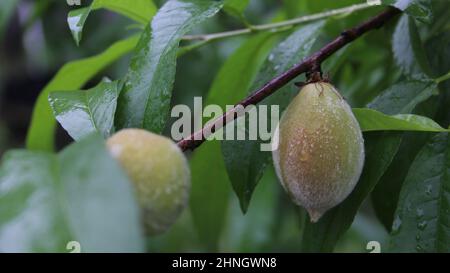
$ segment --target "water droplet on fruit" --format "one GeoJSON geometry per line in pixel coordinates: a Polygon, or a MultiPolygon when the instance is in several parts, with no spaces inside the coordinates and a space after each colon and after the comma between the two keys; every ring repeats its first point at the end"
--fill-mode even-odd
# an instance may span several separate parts
{"type": "Polygon", "coordinates": [[[309,153],[306,151],[302,151],[300,154],[300,161],[304,162],[308,160],[309,158],[309,153]]]}

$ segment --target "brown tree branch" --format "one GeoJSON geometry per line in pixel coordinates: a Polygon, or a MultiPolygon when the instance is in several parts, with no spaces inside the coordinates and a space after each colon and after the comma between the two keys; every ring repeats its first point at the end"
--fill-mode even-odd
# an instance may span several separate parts
{"type": "Polygon", "coordinates": [[[253,93],[242,101],[237,104],[235,108],[229,111],[215,121],[177,143],[180,148],[184,151],[189,150],[193,150],[205,141],[204,133],[208,131],[213,133],[223,127],[226,122],[238,118],[236,107],[240,105],[244,107],[251,105],[255,105],[278,90],[303,73],[317,69],[321,63],[337,51],[369,31],[374,29],[378,29],[401,12],[400,10],[389,6],[385,11],[358,26],[342,32],[336,39],[332,41],[303,61],[270,81],[261,88],[253,93]],[[233,115],[233,119],[227,118],[233,115]]]}

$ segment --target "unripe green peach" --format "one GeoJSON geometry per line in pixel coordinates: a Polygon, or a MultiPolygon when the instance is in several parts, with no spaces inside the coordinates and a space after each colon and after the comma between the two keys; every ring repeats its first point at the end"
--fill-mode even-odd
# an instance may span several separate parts
{"type": "Polygon", "coordinates": [[[117,133],[107,140],[107,145],[112,156],[116,158],[127,174],[134,186],[138,202],[141,208],[145,229],[148,234],[153,235],[162,233],[168,229],[176,220],[182,211],[186,206],[188,201],[190,188],[190,172],[187,161],[183,153],[173,141],[165,137],[157,135],[141,129],[125,129],[117,133]]]}
{"type": "Polygon", "coordinates": [[[279,180],[293,201],[307,210],[312,222],[317,222],[326,211],[342,202],[352,191],[360,177],[364,162],[364,143],[360,127],[349,106],[343,98],[331,84],[322,82],[305,85],[285,111],[281,119],[273,140],[274,147],[279,146],[273,152],[273,161],[279,180]]]}

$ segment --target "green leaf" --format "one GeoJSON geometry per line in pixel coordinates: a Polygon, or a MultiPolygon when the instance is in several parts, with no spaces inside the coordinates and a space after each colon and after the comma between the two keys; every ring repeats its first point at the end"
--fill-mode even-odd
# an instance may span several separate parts
{"type": "Polygon", "coordinates": [[[401,188],[407,173],[414,158],[427,140],[433,134],[419,133],[404,133],[401,137],[402,139],[401,144],[392,162],[379,181],[371,194],[371,200],[377,217],[388,232],[391,230],[395,211],[397,204],[401,188]]]}
{"type": "Polygon", "coordinates": [[[227,105],[233,104],[242,99],[247,95],[257,74],[279,37],[271,33],[261,33],[249,39],[245,42],[229,57],[220,70],[214,81],[208,94],[207,104],[216,104],[224,108],[227,105]]]}
{"type": "Polygon", "coordinates": [[[224,7],[224,11],[231,15],[240,19],[244,18],[244,14],[243,14],[248,5],[250,1],[251,0],[225,0],[224,7]]]}
{"type": "MultiPolygon", "coordinates": [[[[192,181],[192,196],[196,197],[191,199],[191,212],[202,243],[209,249],[217,249],[218,241],[223,229],[228,206],[230,187],[225,167],[222,156],[220,152],[220,143],[204,143],[194,154],[191,165],[193,174],[192,181]],[[208,204],[207,208],[204,204],[208,204]]],[[[215,104],[224,107],[228,104],[232,104],[241,99],[247,94],[251,84],[263,62],[277,39],[276,36],[270,33],[262,33],[248,39],[229,57],[220,70],[216,77],[208,94],[206,105],[215,104]]]]}
{"type": "MultiPolygon", "coordinates": [[[[261,141],[251,141],[247,135],[246,140],[228,141],[222,141],[222,149],[227,169],[233,188],[239,199],[242,211],[245,212],[249,204],[252,194],[270,159],[270,152],[261,152],[260,147],[261,141]]],[[[259,88],[265,84],[271,79],[288,69],[308,55],[325,22],[321,21],[301,27],[280,44],[270,53],[251,90],[259,88]]],[[[294,85],[290,85],[278,91],[259,105],[279,105],[281,112],[287,106],[291,99],[296,93],[297,89],[294,85]]],[[[235,122],[227,126],[237,126],[235,122]]],[[[235,132],[243,128],[236,127],[235,132]]],[[[270,115],[268,120],[271,120],[270,115]]]]}
{"type": "Polygon", "coordinates": [[[423,22],[428,23],[432,20],[431,0],[382,0],[382,4],[391,5],[403,11],[406,11],[407,14],[423,22]]]}
{"type": "Polygon", "coordinates": [[[17,0],[2,0],[0,3],[0,40],[2,40],[4,31],[14,10],[16,6],[19,1],[17,0]]]}
{"type": "MultiPolygon", "coordinates": [[[[450,15],[450,9],[444,9],[446,12],[442,16],[441,20],[447,23],[447,28],[436,34],[430,37],[426,44],[426,48],[434,76],[440,79],[443,75],[447,75],[450,70],[450,62],[448,61],[450,58],[450,37],[450,23],[448,19],[450,15]]],[[[448,80],[439,83],[438,87],[442,94],[438,108],[440,109],[435,119],[441,124],[446,125],[450,125],[450,111],[448,111],[450,103],[450,81],[448,80]]],[[[444,4],[444,0],[441,4],[440,8],[447,5],[447,3],[444,4]]]]}
{"type": "Polygon", "coordinates": [[[397,64],[405,75],[410,78],[417,79],[425,79],[432,76],[430,66],[428,62],[425,50],[423,47],[414,19],[404,14],[400,19],[393,34],[392,49],[393,47],[394,58],[397,64]]]}
{"type": "Polygon", "coordinates": [[[222,1],[199,0],[170,0],[160,9],[150,25],[145,30],[137,47],[126,77],[126,81],[119,100],[116,121],[119,128],[144,128],[156,133],[161,132],[164,128],[169,112],[172,89],[175,77],[177,51],[181,37],[198,24],[217,13],[223,5],[222,1]]]}
{"type": "MultiPolygon", "coordinates": [[[[296,18],[297,17],[303,14],[310,12],[312,12],[308,10],[308,6],[311,2],[302,1],[294,0],[284,0],[283,3],[283,12],[287,14],[288,19],[296,18]]],[[[328,8],[331,9],[333,8],[328,8]]]]}
{"type": "Polygon", "coordinates": [[[409,39],[410,45],[414,54],[415,59],[421,70],[428,78],[432,78],[432,71],[424,45],[424,43],[419,32],[418,26],[414,20],[409,16],[408,24],[408,28],[410,37],[409,39]]]}
{"type": "Polygon", "coordinates": [[[197,148],[193,157],[190,162],[192,175],[192,185],[190,203],[190,207],[194,223],[201,241],[208,251],[217,251],[219,239],[225,224],[225,218],[227,212],[230,188],[223,160],[221,156],[220,143],[215,141],[209,141],[197,148]]]}
{"type": "Polygon", "coordinates": [[[418,104],[426,100],[432,96],[438,94],[437,86],[434,82],[424,81],[409,80],[407,81],[401,81],[390,87],[373,100],[372,102],[368,104],[368,107],[382,112],[389,115],[402,114],[406,114],[411,113],[418,104]]]}
{"type": "Polygon", "coordinates": [[[91,5],[92,10],[105,9],[121,14],[133,20],[142,24],[148,24],[157,11],[157,8],[152,0],[135,0],[131,1],[127,0],[95,0],[91,5]]]}
{"type": "Polygon", "coordinates": [[[100,54],[92,57],[71,62],[64,65],[41,92],[35,105],[31,123],[27,137],[27,149],[51,151],[54,149],[54,134],[56,122],[49,104],[48,99],[50,92],[64,90],[74,90],[79,89],[99,72],[117,60],[124,55],[133,50],[138,40],[138,36],[134,36],[124,40],[117,42],[100,54]]]}
{"type": "Polygon", "coordinates": [[[450,14],[450,9],[448,9],[448,1],[442,0],[438,1],[432,1],[431,5],[432,5],[433,20],[429,26],[427,26],[429,30],[428,34],[429,36],[428,37],[436,35],[439,35],[440,32],[445,32],[446,30],[448,31],[449,22],[448,17],[450,14]]]}
{"type": "Polygon", "coordinates": [[[439,134],[432,139],[421,151],[415,159],[410,169],[401,191],[395,218],[392,229],[391,246],[392,250],[398,252],[450,252],[450,143],[448,134],[439,134]]]}
{"type": "Polygon", "coordinates": [[[409,114],[401,114],[392,116],[386,115],[378,111],[366,108],[354,108],[353,112],[359,123],[362,131],[366,132],[371,131],[411,131],[434,132],[446,132],[450,131],[449,129],[445,129],[431,119],[427,117],[417,115],[409,114]]]}
{"type": "MultiPolygon", "coordinates": [[[[358,210],[361,205],[366,198],[372,191],[391,163],[399,148],[401,143],[403,134],[399,132],[369,132],[364,134],[366,156],[363,171],[358,183],[352,193],[339,205],[328,212],[315,224],[311,223],[306,219],[304,225],[305,229],[302,236],[302,250],[308,252],[315,252],[319,251],[328,252],[332,251],[339,238],[346,232],[351,225],[358,210]]],[[[384,113],[392,115],[401,114],[408,114],[412,112],[417,105],[436,94],[436,86],[429,82],[409,81],[405,82],[401,82],[387,89],[371,102],[368,107],[384,113]]]]}
{"type": "Polygon", "coordinates": [[[69,231],[56,193],[55,195],[57,174],[57,158],[50,154],[24,151],[11,151],[4,156],[0,171],[0,252],[63,252],[68,242],[73,240],[69,231]]]}
{"type": "Polygon", "coordinates": [[[243,215],[238,202],[230,202],[230,206],[228,216],[227,226],[221,239],[221,250],[225,252],[265,252],[270,251],[279,247],[279,243],[276,232],[283,227],[282,218],[284,212],[280,212],[279,195],[281,187],[277,182],[275,171],[271,168],[267,168],[255,193],[249,210],[247,214],[243,215]]]}
{"type": "Polygon", "coordinates": [[[82,38],[82,33],[84,26],[84,25],[91,10],[91,7],[85,7],[87,8],[83,8],[75,10],[69,12],[67,19],[68,26],[77,45],[78,46],[79,45],[82,38]]]}
{"type": "MultiPolygon", "coordinates": [[[[421,149],[434,133],[412,132],[403,133],[401,145],[391,164],[377,184],[371,195],[372,203],[377,217],[385,227],[387,231],[391,230],[401,188],[411,164],[421,149]]],[[[424,115],[430,117],[435,117],[438,109],[438,107],[442,100],[442,96],[435,96],[420,104],[414,109],[414,113],[424,115]]]]}
{"type": "Polygon", "coordinates": [[[86,21],[91,12],[102,8],[110,10],[123,15],[133,20],[142,24],[147,24],[156,13],[157,9],[152,0],[134,0],[130,2],[129,0],[94,0],[90,6],[70,11],[67,19],[69,27],[77,45],[80,43],[82,36],[82,32],[86,21]]]}
{"type": "Polygon", "coordinates": [[[114,116],[117,104],[117,100],[119,95],[119,86],[117,82],[105,82],[103,81],[95,87],[89,90],[52,92],[49,96],[49,101],[57,120],[73,139],[79,140],[95,132],[99,133],[106,138],[110,136],[113,132],[114,120],[114,116]]]}
{"type": "Polygon", "coordinates": [[[4,158],[0,173],[0,252],[68,252],[66,246],[71,240],[81,243],[81,252],[143,252],[143,239],[139,216],[139,210],[129,181],[115,160],[110,157],[101,138],[97,136],[91,136],[71,146],[58,155],[26,151],[14,151],[7,154],[4,158]]]}
{"type": "Polygon", "coordinates": [[[140,211],[136,201],[131,183],[117,162],[109,154],[102,138],[94,135],[88,137],[76,144],[70,146],[59,154],[60,166],[60,182],[67,199],[65,216],[68,217],[69,226],[78,240],[87,252],[108,251],[118,251],[122,252],[131,251],[143,251],[143,233],[141,227],[140,211]]]}
{"type": "Polygon", "coordinates": [[[448,29],[430,38],[426,45],[427,56],[428,56],[433,72],[434,77],[438,77],[450,71],[450,62],[448,61],[450,58],[450,50],[447,49],[450,48],[450,29],[448,29]]]}

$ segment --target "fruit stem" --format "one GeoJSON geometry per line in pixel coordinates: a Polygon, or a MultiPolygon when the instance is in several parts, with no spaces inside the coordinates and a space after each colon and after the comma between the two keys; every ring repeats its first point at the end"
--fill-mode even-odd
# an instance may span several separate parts
{"type": "Polygon", "coordinates": [[[311,65],[311,69],[310,70],[306,72],[307,83],[314,83],[318,82],[323,81],[322,74],[321,66],[319,62],[316,62],[311,65]]]}

